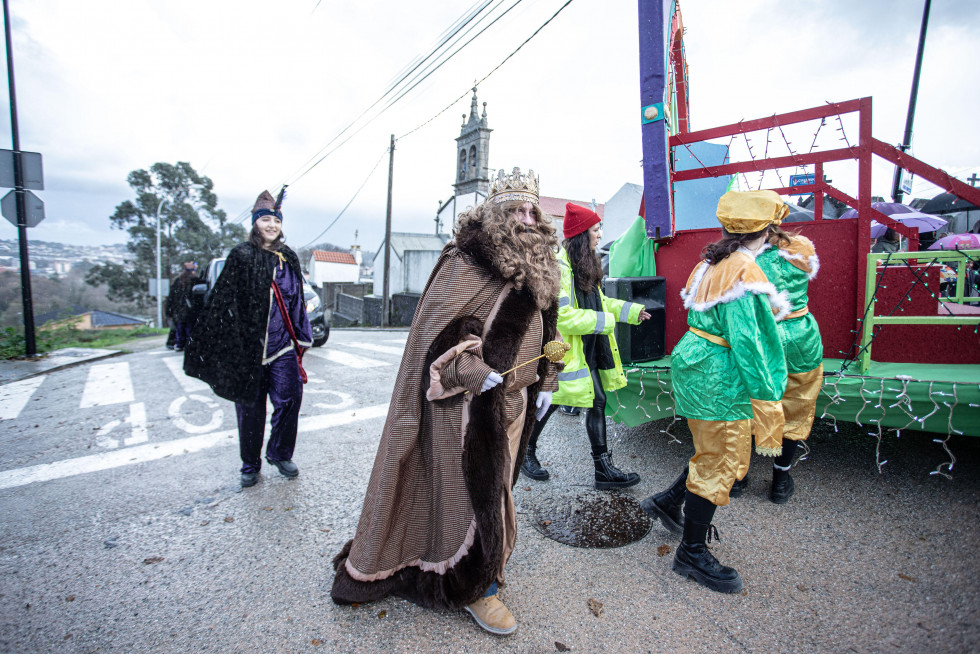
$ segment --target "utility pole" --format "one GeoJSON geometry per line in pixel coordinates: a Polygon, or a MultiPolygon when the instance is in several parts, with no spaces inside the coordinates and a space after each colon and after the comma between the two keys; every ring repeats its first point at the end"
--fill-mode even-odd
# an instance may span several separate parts
{"type": "Polygon", "coordinates": [[[390,286],[389,282],[391,247],[391,227],[393,175],[393,163],[395,147],[395,138],[393,133],[391,136],[389,154],[389,170],[387,204],[385,235],[385,253],[383,279],[382,323],[382,327],[388,326],[389,322],[389,294],[390,286]]]}
{"type": "Polygon", "coordinates": [[[22,291],[22,304],[25,335],[25,353],[28,358],[36,355],[35,330],[30,275],[27,233],[27,221],[24,191],[24,179],[20,148],[11,37],[8,1],[3,0],[3,5],[9,94],[14,165],[17,223],[19,242],[22,291]]]}
{"type": "MultiPolygon", "coordinates": [[[[931,0],[925,0],[917,51],[915,66],[903,143],[899,146],[903,152],[909,151],[911,145],[914,116],[926,35],[931,2],[931,0]]],[[[896,203],[902,203],[903,193],[901,186],[902,168],[896,165],[892,197],[896,203]]]]}

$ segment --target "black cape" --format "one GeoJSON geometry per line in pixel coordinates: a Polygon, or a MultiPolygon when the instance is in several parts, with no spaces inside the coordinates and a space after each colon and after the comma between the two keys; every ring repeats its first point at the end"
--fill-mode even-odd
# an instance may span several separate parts
{"type": "MultiPolygon", "coordinates": [[[[270,292],[275,267],[280,261],[275,254],[246,242],[232,249],[210,297],[193,330],[190,341],[185,350],[184,370],[187,375],[204,380],[219,397],[238,403],[248,403],[256,397],[261,374],[263,350],[271,303],[270,292]]],[[[303,276],[298,257],[290,248],[283,246],[280,251],[300,280],[303,276]]]]}
{"type": "Polygon", "coordinates": [[[198,276],[193,274],[186,276],[182,274],[173,280],[168,298],[168,315],[177,323],[192,322],[195,316],[191,295],[193,286],[203,282],[198,276]]]}

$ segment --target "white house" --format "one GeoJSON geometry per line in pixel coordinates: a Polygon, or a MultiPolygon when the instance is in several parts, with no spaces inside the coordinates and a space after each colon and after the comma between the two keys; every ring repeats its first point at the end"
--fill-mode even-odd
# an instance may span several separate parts
{"type": "MultiPolygon", "coordinates": [[[[444,246],[451,236],[444,234],[439,235],[412,233],[400,233],[392,232],[391,237],[392,256],[389,272],[389,293],[421,293],[430,274],[444,246]]],[[[386,255],[383,241],[374,259],[374,281],[373,294],[379,297],[383,296],[384,263],[386,255]]]]}
{"type": "Polygon", "coordinates": [[[359,279],[361,253],[359,247],[353,253],[313,250],[309,266],[311,284],[319,285],[326,283],[357,283],[359,279]]]}

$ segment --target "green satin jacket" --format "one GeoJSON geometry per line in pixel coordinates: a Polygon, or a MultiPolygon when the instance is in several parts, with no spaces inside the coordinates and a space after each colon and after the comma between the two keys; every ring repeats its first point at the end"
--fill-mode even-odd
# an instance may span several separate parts
{"type": "MultiPolygon", "coordinates": [[[[792,311],[799,311],[808,306],[808,282],[815,277],[819,268],[819,262],[812,242],[805,237],[793,235],[789,245],[781,243],[779,247],[769,247],[756,258],[756,262],[769,280],[779,291],[785,291],[788,295],[792,311]]],[[[819,328],[815,318],[810,312],[800,317],[789,317],[777,323],[780,339],[784,349],[788,374],[812,371],[822,363],[823,349],[819,328]]]]}
{"type": "Polygon", "coordinates": [[[785,359],[773,311],[774,306],[785,312],[785,296],[780,296],[747,254],[741,250],[712,267],[703,262],[696,268],[681,295],[688,310],[688,326],[726,340],[729,348],[688,331],[671,352],[671,375],[676,415],[699,420],[729,421],[751,419],[753,415],[751,400],[779,401],[785,390],[787,375],[785,359]],[[698,288],[702,286],[713,289],[707,297],[698,288]]]}

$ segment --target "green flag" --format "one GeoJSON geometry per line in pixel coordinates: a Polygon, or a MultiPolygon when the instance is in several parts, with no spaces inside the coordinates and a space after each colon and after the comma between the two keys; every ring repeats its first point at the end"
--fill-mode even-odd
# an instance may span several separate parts
{"type": "Polygon", "coordinates": [[[643,216],[638,216],[630,228],[611,244],[609,258],[609,277],[639,277],[656,275],[655,246],[652,240],[647,237],[645,222],[643,216]]]}

